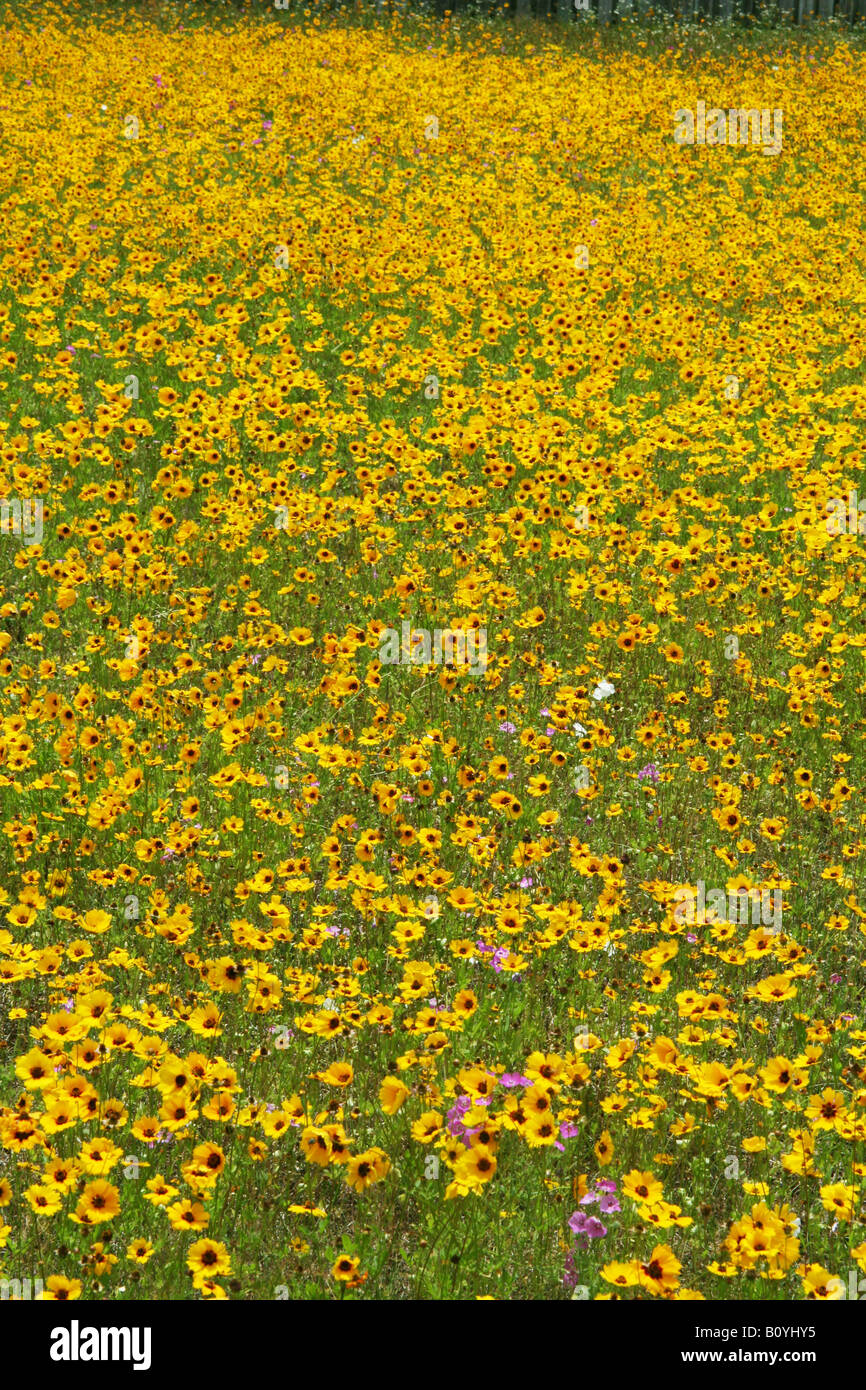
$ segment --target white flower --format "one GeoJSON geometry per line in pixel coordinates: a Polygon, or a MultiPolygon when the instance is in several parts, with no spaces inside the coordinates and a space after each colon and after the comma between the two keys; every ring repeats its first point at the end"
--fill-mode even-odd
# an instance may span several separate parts
{"type": "Polygon", "coordinates": [[[586,728],[579,723],[575,722],[573,726],[574,733],[579,737],[585,736],[587,732],[586,728]]]}
{"type": "Polygon", "coordinates": [[[593,692],[591,697],[597,701],[601,701],[615,693],[615,687],[605,680],[601,680],[598,684],[593,692]]]}

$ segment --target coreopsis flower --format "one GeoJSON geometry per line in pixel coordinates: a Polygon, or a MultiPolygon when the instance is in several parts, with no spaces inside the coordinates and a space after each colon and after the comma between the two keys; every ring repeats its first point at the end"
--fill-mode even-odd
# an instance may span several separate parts
{"type": "Polygon", "coordinates": [[[802,1282],[803,1294],[806,1299],[812,1301],[837,1301],[846,1298],[846,1287],[844,1281],[838,1276],[833,1274],[818,1263],[812,1263],[805,1267],[802,1274],[802,1282]]]}
{"type": "Polygon", "coordinates": [[[351,1288],[359,1287],[368,1276],[360,1273],[360,1257],[345,1255],[341,1255],[335,1262],[331,1270],[331,1276],[334,1280],[351,1288]]]}
{"type": "Polygon", "coordinates": [[[655,1246],[647,1262],[640,1265],[638,1278],[641,1285],[653,1294],[661,1294],[671,1292],[678,1286],[681,1264],[669,1247],[664,1245],[655,1246]]]}
{"type": "Polygon", "coordinates": [[[396,1077],[385,1077],[379,1089],[379,1104],[386,1115],[394,1115],[402,1106],[410,1094],[409,1088],[396,1077]]]}
{"type": "Polygon", "coordinates": [[[188,1250],[186,1264],[193,1274],[196,1287],[201,1278],[211,1278],[216,1275],[226,1275],[231,1273],[231,1260],[225,1245],[221,1242],[205,1237],[195,1242],[188,1250]]]}
{"type": "Polygon", "coordinates": [[[77,1205],[73,1218],[84,1224],[91,1225],[114,1219],[120,1212],[119,1189],[104,1179],[96,1179],[86,1185],[77,1205]]]}
{"type": "Polygon", "coordinates": [[[52,1275],[45,1280],[42,1295],[42,1299],[46,1301],[68,1301],[80,1298],[82,1290],[82,1282],[77,1279],[69,1279],[64,1276],[52,1275]]]}

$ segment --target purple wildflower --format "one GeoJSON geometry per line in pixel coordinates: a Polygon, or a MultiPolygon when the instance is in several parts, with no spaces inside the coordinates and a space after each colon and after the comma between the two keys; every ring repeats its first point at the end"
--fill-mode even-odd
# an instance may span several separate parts
{"type": "Polygon", "coordinates": [[[569,1219],[568,1224],[571,1229],[576,1235],[585,1236],[591,1239],[604,1237],[607,1233],[607,1229],[596,1216],[588,1216],[584,1211],[575,1211],[569,1219]]]}

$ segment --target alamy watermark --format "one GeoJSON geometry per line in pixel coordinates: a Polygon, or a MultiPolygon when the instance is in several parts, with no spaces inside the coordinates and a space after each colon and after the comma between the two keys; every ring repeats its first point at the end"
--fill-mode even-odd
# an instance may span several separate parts
{"type": "Polygon", "coordinates": [[[734,891],[715,888],[707,889],[703,880],[698,880],[695,889],[688,887],[677,888],[674,893],[675,906],[674,915],[675,922],[701,926],[707,922],[707,908],[714,912],[714,920],[741,925],[751,924],[771,927],[773,933],[780,932],[782,921],[782,890],[739,889],[734,891]]]}
{"type": "Polygon", "coordinates": [[[857,490],[852,488],[847,495],[847,499],[835,498],[828,500],[825,504],[825,509],[832,514],[826,520],[826,528],[831,537],[846,533],[858,535],[866,535],[866,498],[859,500],[857,490]]]}
{"type": "Polygon", "coordinates": [[[22,499],[0,499],[0,537],[10,534],[22,537],[25,544],[40,544],[43,537],[43,526],[44,506],[42,498],[26,498],[22,499]]]}
{"type": "Polygon", "coordinates": [[[151,1365],[152,1331],[151,1327],[107,1327],[81,1327],[77,1319],[72,1319],[70,1327],[56,1327],[52,1329],[49,1354],[52,1361],[132,1362],[133,1371],[148,1370],[151,1365]]]}
{"type": "Polygon", "coordinates": [[[410,621],[403,621],[401,632],[393,628],[384,628],[380,635],[379,661],[383,664],[402,664],[467,666],[473,676],[484,673],[487,667],[487,628],[458,628],[434,629],[432,633],[426,629],[413,629],[410,621]]]}
{"type": "Polygon", "coordinates": [[[776,156],[782,151],[783,113],[781,109],[753,109],[735,108],[726,112],[720,108],[706,109],[706,102],[697,101],[696,112],[682,108],[675,112],[674,140],[679,145],[760,145],[765,156],[776,156]]]}
{"type": "Polygon", "coordinates": [[[44,1292],[43,1278],[39,1277],[32,1280],[28,1278],[23,1279],[0,1279],[0,1301],[24,1301],[41,1300],[44,1292]]]}

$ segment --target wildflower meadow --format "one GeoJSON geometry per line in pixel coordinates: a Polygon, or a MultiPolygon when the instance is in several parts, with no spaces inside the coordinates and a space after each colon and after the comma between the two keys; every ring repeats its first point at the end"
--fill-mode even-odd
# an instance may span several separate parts
{"type": "Polygon", "coordinates": [[[485,13],[21,0],[0,15],[0,1297],[25,1301],[296,1300],[840,1301],[866,1299],[866,622],[865,54],[859,28],[576,21],[567,29],[485,13]]]}

